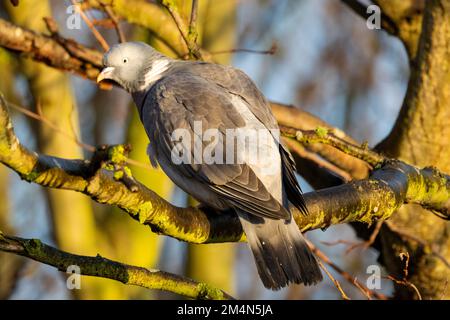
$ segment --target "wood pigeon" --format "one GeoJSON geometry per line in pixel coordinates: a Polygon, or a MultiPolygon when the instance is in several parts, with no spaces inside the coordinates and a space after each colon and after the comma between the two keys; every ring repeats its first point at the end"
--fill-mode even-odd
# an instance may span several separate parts
{"type": "Polygon", "coordinates": [[[234,210],[239,217],[255,260],[258,272],[265,287],[276,290],[291,283],[315,284],[323,279],[315,257],[310,250],[289,211],[290,202],[304,214],[308,214],[295,173],[295,166],[292,156],[279,140],[278,126],[267,100],[245,73],[232,67],[207,62],[174,60],[158,52],[148,45],[140,42],[128,42],[113,46],[103,57],[104,68],[96,81],[112,81],[126,89],[132,96],[150,141],[148,152],[153,167],[159,165],[175,184],[201,202],[218,210],[234,210]]]}

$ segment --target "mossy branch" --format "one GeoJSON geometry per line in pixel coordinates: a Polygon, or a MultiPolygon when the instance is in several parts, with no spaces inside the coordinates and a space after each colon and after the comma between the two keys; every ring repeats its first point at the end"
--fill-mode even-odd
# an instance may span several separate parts
{"type": "Polygon", "coordinates": [[[308,145],[314,143],[322,143],[333,147],[353,157],[364,161],[374,167],[380,167],[386,160],[386,158],[379,154],[369,149],[367,145],[358,146],[343,139],[336,136],[336,134],[331,130],[325,127],[318,126],[313,130],[302,130],[285,126],[280,126],[280,129],[282,136],[293,139],[303,144],[308,145]]]}
{"type": "Polygon", "coordinates": [[[200,283],[177,275],[157,270],[149,270],[142,267],[132,266],[107,259],[98,255],[96,257],[82,256],[68,253],[47,245],[36,239],[26,239],[5,235],[0,232],[0,250],[29,258],[42,263],[55,267],[60,271],[64,272],[72,265],[78,266],[82,275],[92,276],[111,279],[121,282],[127,285],[133,285],[151,289],[165,290],[191,298],[196,299],[211,299],[218,300],[233,299],[231,296],[221,290],[204,283],[200,283]]]}
{"type": "MultiPolygon", "coordinates": [[[[364,179],[368,177],[369,173],[369,165],[365,162],[361,160],[342,152],[330,145],[321,143],[313,143],[303,144],[304,152],[298,142],[292,139],[286,142],[292,147],[291,151],[298,154],[302,158],[308,153],[315,157],[319,156],[327,163],[339,170],[330,170],[341,176],[340,171],[350,178],[347,181],[354,179],[364,179]]],[[[337,137],[353,145],[357,145],[358,143],[341,130],[332,126],[319,118],[310,113],[295,106],[271,102],[272,110],[280,126],[290,127],[305,131],[316,130],[320,127],[326,129],[337,137]]],[[[312,185],[316,185],[313,177],[303,176],[312,185]]],[[[317,171],[316,166],[312,166],[311,170],[317,171]]],[[[324,174],[324,172],[319,173],[324,174]]]]}
{"type": "MultiPolygon", "coordinates": [[[[141,223],[150,226],[153,231],[192,243],[229,242],[245,240],[238,218],[233,212],[219,212],[206,208],[180,208],[172,205],[138,182],[133,180],[133,188],[114,174],[115,167],[110,163],[122,165],[125,158],[126,148],[119,146],[102,149],[96,152],[91,160],[70,160],[36,154],[25,148],[16,138],[7,110],[6,103],[1,97],[0,102],[0,161],[18,173],[24,180],[48,187],[66,189],[82,192],[98,202],[118,206],[141,223]]],[[[379,169],[375,171],[369,179],[356,181],[347,184],[304,194],[309,213],[306,217],[293,209],[294,217],[302,231],[320,228],[326,228],[335,224],[359,221],[370,223],[379,219],[386,219],[405,202],[415,202],[432,209],[447,217],[450,216],[450,178],[434,169],[427,168],[420,170],[399,161],[389,161],[379,169]]]]}
{"type": "Polygon", "coordinates": [[[191,26],[187,26],[179,13],[178,8],[172,0],[159,0],[160,4],[167,9],[175,23],[178,29],[180,35],[181,35],[187,46],[189,51],[189,56],[197,60],[204,60],[202,51],[196,42],[197,38],[197,34],[196,30],[191,28],[191,26]]]}
{"type": "Polygon", "coordinates": [[[3,19],[0,19],[0,46],[21,55],[46,64],[58,69],[74,73],[94,81],[102,67],[102,55],[99,51],[87,48],[72,40],[49,36],[24,28],[15,25],[3,19]]]}

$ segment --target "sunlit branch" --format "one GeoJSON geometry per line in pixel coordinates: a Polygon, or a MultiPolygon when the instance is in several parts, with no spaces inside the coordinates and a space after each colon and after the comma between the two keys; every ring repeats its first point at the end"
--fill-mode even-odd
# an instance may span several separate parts
{"type": "Polygon", "coordinates": [[[145,268],[125,264],[110,260],[99,255],[93,257],[76,255],[65,252],[45,244],[37,239],[27,239],[5,235],[0,232],[0,251],[8,252],[14,254],[26,257],[34,260],[54,267],[65,273],[70,265],[79,267],[81,275],[93,276],[115,280],[128,285],[133,285],[151,289],[165,290],[191,298],[196,299],[213,299],[218,300],[233,299],[231,296],[221,290],[204,283],[200,283],[177,275],[158,270],[150,270],[145,268]]]}
{"type": "MultiPolygon", "coordinates": [[[[245,239],[238,219],[233,212],[216,212],[207,208],[180,208],[172,205],[132,178],[127,167],[118,173],[117,168],[123,168],[126,158],[127,149],[122,146],[114,146],[98,150],[90,160],[69,160],[37,154],[24,147],[15,136],[5,101],[0,99],[0,161],[19,174],[22,179],[48,187],[72,190],[84,193],[98,202],[120,207],[141,223],[149,226],[156,232],[192,243],[225,242],[241,241],[245,239]]],[[[294,217],[302,231],[320,228],[326,228],[335,224],[357,221],[371,223],[380,219],[387,219],[405,202],[417,203],[439,212],[446,217],[450,216],[450,182],[449,177],[432,168],[418,169],[399,161],[390,161],[374,172],[369,179],[354,181],[350,183],[305,194],[304,197],[310,213],[306,216],[293,209],[294,217]]]]}

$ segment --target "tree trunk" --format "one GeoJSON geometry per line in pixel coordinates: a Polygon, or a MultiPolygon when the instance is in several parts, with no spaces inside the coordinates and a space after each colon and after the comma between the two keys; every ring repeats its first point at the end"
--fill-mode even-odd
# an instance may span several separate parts
{"type": "MultiPolygon", "coordinates": [[[[379,145],[379,149],[390,157],[398,158],[418,166],[435,166],[445,172],[450,172],[450,2],[446,0],[429,0],[426,5],[422,31],[415,61],[412,65],[412,70],[408,90],[398,119],[389,137],[379,145]]],[[[432,245],[445,259],[450,260],[450,252],[449,223],[429,213],[424,213],[424,209],[418,206],[406,205],[390,218],[390,223],[402,232],[394,232],[386,226],[381,234],[382,246],[382,260],[389,273],[401,276],[403,266],[399,257],[399,253],[406,252],[410,253],[409,276],[408,280],[416,286],[424,299],[433,299],[450,298],[450,290],[446,290],[448,280],[450,276],[450,270],[438,257],[409,236],[413,235],[432,245]]],[[[417,294],[408,286],[396,285],[395,296],[403,299],[418,298],[417,294]]]]}

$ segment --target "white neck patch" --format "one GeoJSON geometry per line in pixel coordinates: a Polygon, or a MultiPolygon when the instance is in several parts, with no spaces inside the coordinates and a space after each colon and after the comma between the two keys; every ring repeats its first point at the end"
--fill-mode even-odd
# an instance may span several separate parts
{"type": "Polygon", "coordinates": [[[169,60],[167,59],[161,59],[153,62],[151,68],[145,73],[144,78],[144,83],[138,89],[143,90],[149,88],[151,85],[162,77],[162,73],[166,71],[169,67],[169,60]]]}

